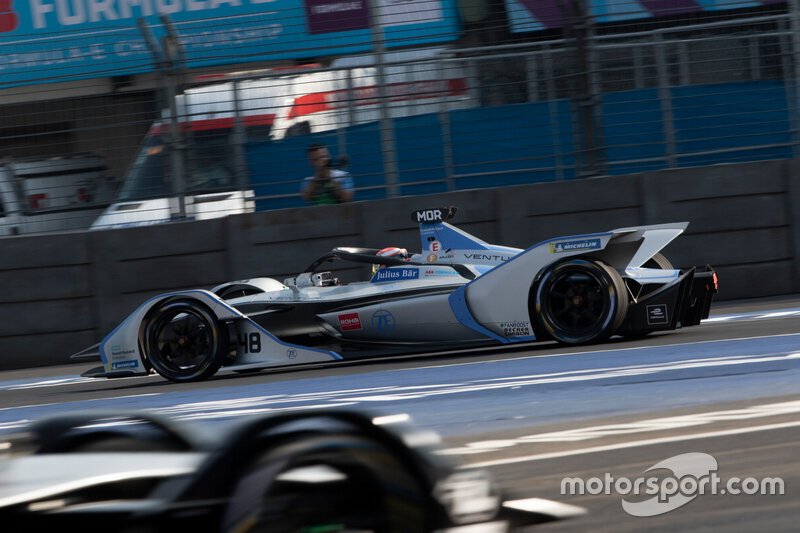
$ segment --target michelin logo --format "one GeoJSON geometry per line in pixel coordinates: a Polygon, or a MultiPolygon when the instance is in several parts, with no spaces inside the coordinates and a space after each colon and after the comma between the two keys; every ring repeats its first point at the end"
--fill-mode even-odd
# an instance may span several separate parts
{"type": "Polygon", "coordinates": [[[139,364],[137,360],[128,360],[130,361],[112,362],[112,370],[131,368],[138,368],[139,364]]]}
{"type": "Polygon", "coordinates": [[[594,239],[587,239],[550,243],[550,253],[560,253],[580,251],[599,249],[601,248],[601,240],[596,238],[594,239]]]}

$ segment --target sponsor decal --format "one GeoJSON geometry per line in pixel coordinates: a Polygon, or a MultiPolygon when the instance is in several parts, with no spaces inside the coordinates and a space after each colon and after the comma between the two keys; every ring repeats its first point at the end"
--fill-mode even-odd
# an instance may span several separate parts
{"type": "Polygon", "coordinates": [[[290,359],[295,359],[297,356],[297,350],[295,349],[288,349],[286,353],[287,358],[290,359]]]}
{"type": "Polygon", "coordinates": [[[428,262],[432,263],[437,261],[438,257],[436,254],[431,254],[427,256],[427,262],[428,262]]]}
{"type": "Polygon", "coordinates": [[[339,324],[342,331],[361,330],[362,328],[360,318],[358,313],[347,313],[338,315],[339,324]]]}
{"type": "Polygon", "coordinates": [[[336,1],[318,0],[305,0],[305,3],[309,33],[314,34],[369,28],[369,14],[367,5],[364,0],[336,1]]]}
{"type": "Polygon", "coordinates": [[[136,351],[133,349],[125,349],[119,345],[115,345],[111,347],[111,360],[128,360],[130,355],[136,355],[136,351]]]}
{"type": "Polygon", "coordinates": [[[372,279],[373,282],[396,281],[401,281],[419,279],[419,269],[405,268],[386,268],[378,271],[372,279]]]}
{"type": "Polygon", "coordinates": [[[550,243],[550,253],[559,253],[588,250],[599,249],[601,248],[601,240],[597,237],[592,239],[585,239],[550,243]]]}
{"type": "Polygon", "coordinates": [[[391,312],[384,310],[379,310],[374,313],[371,318],[371,324],[373,328],[380,333],[391,332],[395,330],[396,326],[395,319],[391,312]]]}
{"type": "Polygon", "coordinates": [[[431,242],[430,241],[429,250],[432,252],[439,252],[441,249],[441,244],[439,241],[435,240],[431,242]]]}
{"type": "Polygon", "coordinates": [[[502,330],[505,337],[518,337],[529,336],[531,333],[530,323],[523,321],[512,321],[508,322],[502,322],[498,324],[502,330]]]}
{"type": "Polygon", "coordinates": [[[127,361],[120,361],[111,363],[112,369],[138,368],[139,364],[138,360],[129,360],[127,361]]]}
{"type": "Polygon", "coordinates": [[[465,253],[464,256],[467,259],[475,260],[494,261],[507,261],[510,257],[503,255],[492,254],[478,253],[465,253]]]}
{"type": "Polygon", "coordinates": [[[646,306],[647,320],[648,325],[665,325],[669,323],[667,305],[665,304],[660,304],[658,305],[650,305],[646,306]]]}
{"type": "Polygon", "coordinates": [[[456,276],[460,275],[455,271],[450,269],[428,269],[424,271],[425,277],[451,276],[456,276]]]}
{"type": "Polygon", "coordinates": [[[430,224],[421,226],[420,230],[420,234],[421,238],[424,238],[427,242],[431,242],[437,239],[437,232],[441,231],[444,227],[439,223],[434,224],[430,224]]]}

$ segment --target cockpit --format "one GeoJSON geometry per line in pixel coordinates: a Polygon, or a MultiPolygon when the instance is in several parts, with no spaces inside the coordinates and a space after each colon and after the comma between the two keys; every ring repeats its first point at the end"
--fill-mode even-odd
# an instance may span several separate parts
{"type": "Polygon", "coordinates": [[[383,268],[373,268],[370,282],[393,281],[400,281],[412,279],[420,279],[420,267],[425,267],[429,270],[442,269],[470,280],[475,278],[476,274],[466,266],[461,264],[441,264],[433,265],[416,261],[402,257],[390,257],[377,255],[382,249],[351,247],[337,247],[321,256],[309,265],[301,274],[284,280],[284,285],[297,288],[334,286],[342,284],[339,279],[335,277],[331,271],[324,271],[320,270],[324,265],[339,260],[365,264],[383,268]],[[405,267],[400,269],[391,267],[405,267]]]}

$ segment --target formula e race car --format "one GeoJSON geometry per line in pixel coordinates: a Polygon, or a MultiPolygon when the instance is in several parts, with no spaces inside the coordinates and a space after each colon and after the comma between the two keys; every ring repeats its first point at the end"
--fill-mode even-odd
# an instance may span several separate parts
{"type": "Polygon", "coordinates": [[[388,256],[375,248],[336,248],[322,255],[298,275],[282,282],[268,277],[229,282],[208,290],[191,290],[168,293],[151,298],[132,313],[97,346],[75,355],[76,359],[98,351],[104,366],[88,371],[84,376],[113,377],[147,374],[152,370],[175,382],[204,380],[222,368],[241,372],[281,366],[417,352],[551,340],[570,345],[599,343],[614,335],[640,337],[652,332],[696,325],[709,314],[712,299],[718,288],[716,273],[709,266],[675,269],[659,251],[684,231],[688,222],[624,228],[598,233],[554,238],[524,249],[489,244],[447,223],[456,214],[453,208],[418,210],[412,217],[420,226],[421,253],[388,256]],[[324,266],[333,261],[349,261],[373,266],[372,274],[362,282],[342,283],[324,266]]]}
{"type": "Polygon", "coordinates": [[[40,420],[19,434],[3,438],[0,456],[0,522],[5,532],[77,531],[126,533],[190,531],[196,533],[373,532],[396,533],[484,531],[503,532],[530,525],[583,515],[584,508],[538,498],[504,499],[490,475],[483,470],[460,468],[436,453],[438,435],[409,426],[401,415],[374,417],[355,411],[300,412],[248,419],[223,430],[182,426],[176,421],[141,412],[123,413],[86,412],[40,420]]]}

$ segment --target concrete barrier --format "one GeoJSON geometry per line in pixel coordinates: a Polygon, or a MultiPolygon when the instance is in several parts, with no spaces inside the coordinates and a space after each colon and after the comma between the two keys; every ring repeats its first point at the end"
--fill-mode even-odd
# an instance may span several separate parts
{"type": "MultiPolygon", "coordinates": [[[[800,290],[800,160],[717,166],[481,190],[236,215],[221,219],[95,232],[0,239],[0,369],[67,363],[69,355],[96,343],[149,296],[174,289],[207,288],[228,280],[262,276],[281,278],[300,272],[316,257],[335,246],[402,246],[416,251],[420,247],[417,229],[409,214],[416,209],[446,205],[459,206],[456,225],[490,242],[523,247],[557,236],[591,232],[636,225],[689,220],[688,232],[669,245],[665,253],[677,267],[709,263],[718,270],[721,281],[720,300],[787,294],[800,290]]],[[[361,266],[336,271],[345,281],[366,274],[361,266]]]]}

